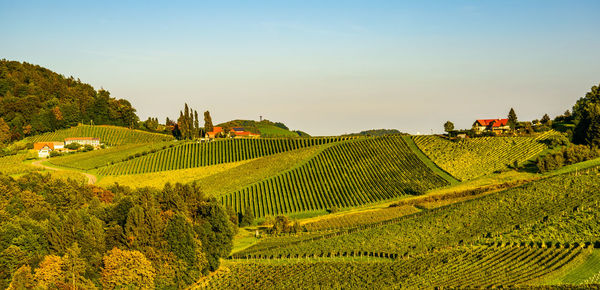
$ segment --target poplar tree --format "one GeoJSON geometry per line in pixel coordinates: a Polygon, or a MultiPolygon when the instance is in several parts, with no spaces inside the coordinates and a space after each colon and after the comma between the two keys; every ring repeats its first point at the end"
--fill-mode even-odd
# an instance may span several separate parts
{"type": "Polygon", "coordinates": [[[205,111],[204,114],[204,119],[205,123],[204,126],[205,132],[209,132],[213,131],[213,125],[211,117],[209,111],[205,111]]]}
{"type": "Polygon", "coordinates": [[[518,120],[517,121],[517,116],[513,108],[511,108],[508,115],[508,124],[513,131],[515,130],[518,120]]]}

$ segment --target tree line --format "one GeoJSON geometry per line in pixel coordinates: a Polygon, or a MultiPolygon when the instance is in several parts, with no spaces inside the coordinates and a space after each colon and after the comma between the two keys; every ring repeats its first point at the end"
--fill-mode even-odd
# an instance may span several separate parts
{"type": "Polygon", "coordinates": [[[81,184],[70,180],[66,181],[37,173],[31,173],[16,179],[0,174],[0,185],[3,196],[0,206],[2,217],[0,224],[0,288],[6,289],[55,288],[84,289],[107,288],[184,288],[194,283],[201,277],[218,268],[220,258],[228,256],[232,248],[232,239],[237,229],[231,222],[226,210],[217,202],[204,196],[195,184],[166,184],[162,190],[147,188],[135,190],[116,185],[107,189],[81,184]]]}
{"type": "Polygon", "coordinates": [[[40,66],[24,62],[10,61],[4,59],[0,61],[0,144],[21,139],[28,136],[75,126],[79,123],[103,125],[113,125],[136,128],[139,120],[134,109],[128,100],[112,98],[109,92],[103,89],[95,90],[92,86],[72,77],[65,77],[40,66]]]}

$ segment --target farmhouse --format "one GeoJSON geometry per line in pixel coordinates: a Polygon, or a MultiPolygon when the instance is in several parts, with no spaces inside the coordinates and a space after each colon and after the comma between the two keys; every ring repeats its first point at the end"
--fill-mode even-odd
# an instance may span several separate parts
{"type": "Polygon", "coordinates": [[[473,123],[473,128],[477,133],[486,132],[492,132],[497,134],[506,132],[506,131],[510,130],[510,126],[508,124],[508,119],[478,119],[473,123]]]}
{"type": "Polygon", "coordinates": [[[213,127],[213,130],[209,132],[206,133],[205,137],[211,139],[212,139],[216,138],[219,134],[224,132],[222,127],[213,127]]]}
{"type": "Polygon", "coordinates": [[[234,134],[233,138],[257,138],[261,135],[259,134],[257,134],[247,131],[244,130],[246,129],[239,127],[234,127],[236,128],[231,128],[233,129],[229,132],[234,134]]]}
{"type": "Polygon", "coordinates": [[[59,151],[64,149],[64,142],[59,142],[52,141],[48,142],[38,142],[34,143],[34,150],[38,151],[38,157],[43,158],[45,158],[49,156],[51,151],[55,151],[55,150],[59,151]]]}
{"type": "Polygon", "coordinates": [[[71,138],[66,138],[64,143],[66,144],[64,145],[68,145],[72,143],[77,143],[81,145],[90,145],[95,147],[99,147],[100,145],[100,140],[99,138],[87,137],[75,137],[71,138]]]}

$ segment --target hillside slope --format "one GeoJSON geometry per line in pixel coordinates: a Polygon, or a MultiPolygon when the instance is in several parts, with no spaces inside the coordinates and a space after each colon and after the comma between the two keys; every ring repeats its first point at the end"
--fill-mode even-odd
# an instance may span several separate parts
{"type": "Polygon", "coordinates": [[[138,121],[135,110],[127,100],[111,98],[109,92],[105,90],[96,91],[91,85],[83,83],[78,79],[63,76],[41,66],[2,59],[0,63],[0,116],[10,127],[10,140],[18,140],[24,137],[74,126],[81,122],[86,123],[103,124],[123,126],[130,126],[138,121]]]}
{"type": "Polygon", "coordinates": [[[441,168],[458,179],[463,180],[471,179],[491,173],[497,170],[505,169],[516,162],[520,164],[542,152],[548,146],[542,141],[550,136],[558,133],[550,131],[534,137],[481,137],[455,141],[448,140],[435,136],[427,136],[421,135],[412,137],[419,149],[441,168]]]}
{"type": "Polygon", "coordinates": [[[389,136],[354,140],[333,144],[307,162],[273,177],[223,197],[222,202],[233,207],[236,211],[241,212],[247,207],[252,208],[254,216],[274,215],[328,209],[334,207],[351,207],[399,197],[406,195],[420,194],[432,188],[448,185],[448,181],[436,174],[416,156],[400,136],[389,136]]]}
{"type": "Polygon", "coordinates": [[[235,127],[241,127],[248,131],[258,134],[260,134],[262,138],[290,138],[307,137],[311,137],[304,133],[301,137],[297,132],[291,131],[283,123],[277,122],[272,122],[268,120],[259,121],[247,120],[233,120],[228,122],[222,123],[218,125],[228,130],[235,127]]]}
{"type": "Polygon", "coordinates": [[[100,126],[80,125],[78,126],[47,133],[26,138],[22,142],[62,141],[66,138],[73,137],[91,137],[100,138],[100,141],[105,144],[111,146],[115,146],[127,144],[135,144],[155,142],[160,142],[174,140],[173,136],[164,134],[154,133],[139,130],[129,129],[124,127],[112,126],[100,126]]]}

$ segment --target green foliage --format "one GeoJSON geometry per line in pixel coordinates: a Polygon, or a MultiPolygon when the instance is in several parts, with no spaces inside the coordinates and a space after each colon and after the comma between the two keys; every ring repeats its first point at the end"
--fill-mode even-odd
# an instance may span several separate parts
{"type": "Polygon", "coordinates": [[[239,191],[222,196],[221,200],[224,205],[231,204],[238,213],[247,207],[251,207],[255,216],[259,217],[290,214],[300,212],[329,209],[334,206],[340,207],[350,207],[411,195],[420,194],[430,189],[446,185],[449,183],[436,174],[418,158],[408,146],[401,136],[387,136],[382,137],[359,139],[338,143],[328,147],[313,158],[294,168],[262,181],[248,186],[239,191]]]}
{"type": "Polygon", "coordinates": [[[178,214],[170,220],[165,231],[165,238],[169,245],[171,251],[179,258],[187,262],[190,267],[192,267],[197,264],[196,251],[196,245],[194,239],[194,232],[192,227],[183,215],[178,214]]]}
{"type": "MultiPolygon", "coordinates": [[[[111,187],[110,198],[105,198],[107,190],[69,180],[65,181],[30,172],[16,180],[0,173],[0,214],[0,288],[8,288],[16,271],[24,266],[34,268],[37,286],[44,288],[51,284],[59,288],[93,289],[102,285],[109,288],[120,287],[139,287],[143,285],[158,285],[162,288],[184,288],[196,282],[202,270],[209,271],[203,248],[216,249],[212,253],[215,260],[228,255],[232,245],[233,228],[221,208],[205,210],[202,206],[211,205],[195,185],[167,185],[163,190],[145,189],[133,190],[119,186],[111,187]],[[195,228],[202,229],[206,243],[201,243],[195,228]],[[114,256],[114,252],[124,248],[134,250],[114,256]],[[145,281],[141,285],[134,281],[145,281]],[[160,281],[153,281],[156,275],[160,281]],[[213,228],[220,232],[212,233],[213,228]]],[[[24,270],[18,273],[19,277],[32,272],[24,270]]]]}
{"type": "Polygon", "coordinates": [[[575,125],[573,139],[574,143],[581,144],[593,145],[597,146],[600,145],[600,85],[596,85],[591,88],[590,92],[586,93],[585,97],[579,99],[573,107],[573,116],[575,120],[575,125]]]}
{"type": "Polygon", "coordinates": [[[251,208],[248,205],[241,214],[241,219],[239,225],[241,227],[250,226],[254,224],[254,220],[255,218],[251,208]]]}
{"type": "Polygon", "coordinates": [[[369,136],[376,137],[388,135],[405,135],[405,133],[403,133],[396,129],[370,129],[372,130],[368,130],[362,131],[358,133],[347,134],[347,136],[369,136]]]}
{"type": "Polygon", "coordinates": [[[214,127],[212,121],[212,117],[211,119],[210,113],[209,111],[205,111],[204,114],[204,128],[205,132],[212,132],[214,127]]]}
{"type": "Polygon", "coordinates": [[[508,124],[513,131],[515,130],[518,123],[517,115],[516,114],[513,108],[511,108],[508,115],[508,124]]]}
{"type": "Polygon", "coordinates": [[[444,124],[444,131],[448,133],[452,132],[453,130],[454,132],[454,124],[452,122],[448,121],[444,124]]]}
{"type": "Polygon", "coordinates": [[[187,143],[163,150],[125,162],[102,168],[97,172],[102,175],[117,175],[145,173],[169,170],[183,169],[246,160],[307,147],[342,141],[348,138],[336,137],[328,138],[294,139],[228,139],[202,143],[187,143]]]}
{"type": "Polygon", "coordinates": [[[232,240],[235,233],[235,229],[223,207],[214,201],[200,204],[194,214],[197,224],[194,228],[196,233],[201,241],[207,260],[208,264],[205,272],[209,270],[214,271],[220,266],[220,259],[228,256],[233,246],[232,240]]]}
{"type": "Polygon", "coordinates": [[[0,115],[10,127],[11,140],[17,140],[27,136],[75,126],[78,122],[132,127],[131,126],[137,124],[138,118],[135,114],[135,110],[127,100],[111,98],[109,92],[104,90],[97,91],[91,86],[71,77],[67,78],[42,67],[35,65],[13,61],[0,60],[0,115]]]}
{"type": "Polygon", "coordinates": [[[82,147],[82,145],[76,142],[71,143],[64,146],[66,147],[64,148],[72,150],[77,150],[82,147]]]}
{"type": "Polygon", "coordinates": [[[545,156],[537,159],[536,166],[540,172],[546,172],[556,170],[564,166],[573,164],[593,159],[600,157],[600,151],[596,148],[592,148],[588,146],[582,145],[571,145],[573,146],[566,147],[557,152],[545,155],[545,156]]]}

